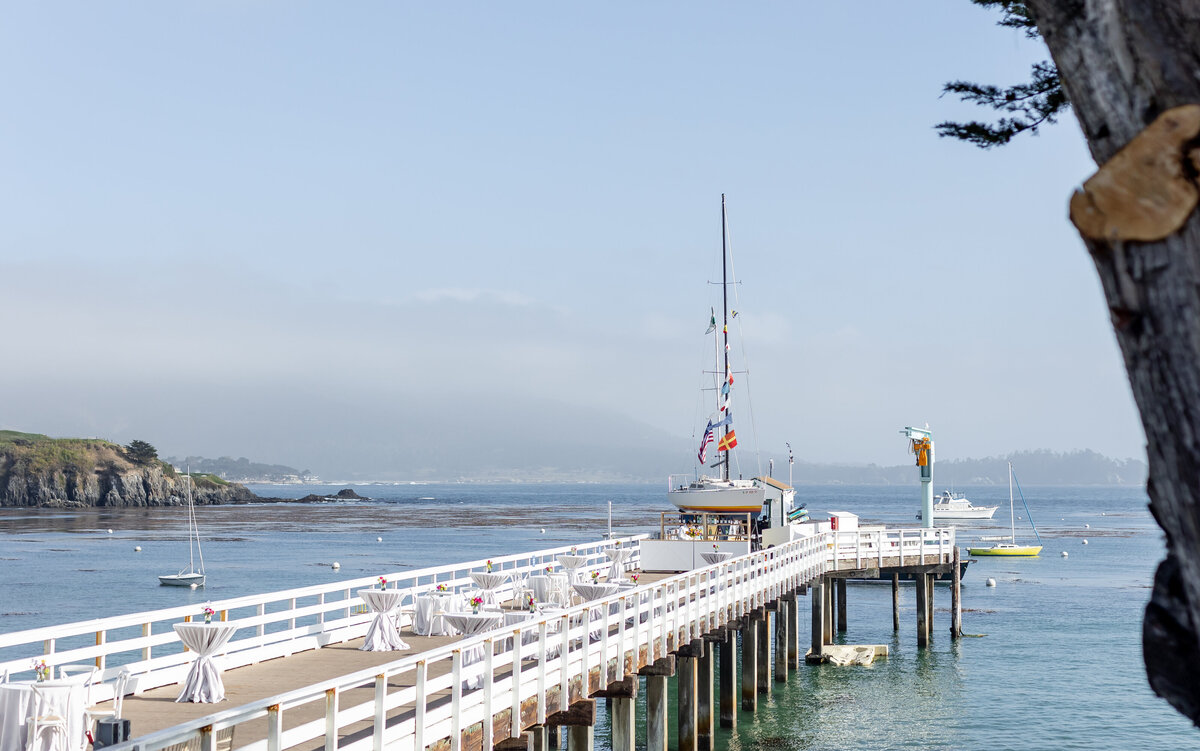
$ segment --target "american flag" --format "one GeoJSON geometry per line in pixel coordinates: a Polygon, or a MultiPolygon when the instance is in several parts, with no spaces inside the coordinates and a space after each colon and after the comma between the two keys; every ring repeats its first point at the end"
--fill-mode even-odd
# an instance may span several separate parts
{"type": "Polygon", "coordinates": [[[704,464],[706,460],[708,446],[712,444],[714,439],[714,427],[710,419],[708,424],[701,443],[698,454],[699,463],[704,464]]]}

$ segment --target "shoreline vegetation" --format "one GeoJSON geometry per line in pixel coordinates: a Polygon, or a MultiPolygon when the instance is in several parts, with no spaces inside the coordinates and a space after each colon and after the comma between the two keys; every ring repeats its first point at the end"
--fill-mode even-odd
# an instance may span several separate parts
{"type": "MultiPolygon", "coordinates": [[[[186,481],[177,464],[159,459],[153,446],[137,439],[125,447],[102,439],[54,438],[40,434],[0,430],[0,507],[51,507],[60,508],[170,506],[186,503],[186,481]]],[[[318,503],[368,499],[349,488],[336,492],[310,494],[302,498],[261,497],[244,486],[243,482],[281,485],[422,485],[434,483],[492,484],[535,484],[568,483],[601,484],[606,481],[568,470],[522,469],[481,471],[479,477],[452,477],[441,480],[352,479],[326,484],[307,470],[297,471],[283,465],[256,464],[244,459],[188,457],[186,464],[197,470],[233,469],[243,476],[256,468],[266,468],[265,477],[243,477],[239,483],[210,470],[191,473],[193,500],[197,505],[269,503],[318,503]]],[[[1091,451],[1060,453],[1044,450],[1016,452],[1005,457],[943,461],[935,468],[936,487],[995,485],[1006,478],[1008,460],[1019,468],[1022,483],[1031,486],[1135,486],[1145,484],[1146,464],[1136,459],[1115,460],[1091,451]]],[[[917,480],[911,466],[845,465],[801,463],[792,466],[792,482],[798,486],[846,485],[909,486],[917,480]]],[[[634,484],[662,482],[659,478],[610,478],[608,482],[634,484]]]]}

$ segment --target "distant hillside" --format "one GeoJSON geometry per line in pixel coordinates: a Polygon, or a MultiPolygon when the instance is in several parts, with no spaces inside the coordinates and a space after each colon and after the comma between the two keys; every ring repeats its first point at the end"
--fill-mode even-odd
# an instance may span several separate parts
{"type": "MultiPolygon", "coordinates": [[[[170,465],[158,459],[151,445],[134,441],[128,448],[100,439],[54,438],[39,434],[0,430],[0,506],[45,506],[68,507],[99,506],[161,506],[183,504],[187,491],[185,482],[170,465]]],[[[192,475],[192,498],[199,505],[257,500],[255,495],[241,485],[233,484],[210,475],[192,475]]]]}
{"type": "MultiPolygon", "coordinates": [[[[1003,485],[1007,483],[1007,467],[1010,460],[1021,483],[1027,485],[1144,485],[1148,476],[1145,462],[1134,459],[1116,460],[1089,450],[1062,453],[1042,449],[1016,452],[1002,457],[940,461],[935,462],[933,479],[936,487],[982,485],[1003,485]]],[[[917,471],[914,465],[881,467],[876,465],[827,465],[798,462],[793,468],[794,483],[799,485],[841,484],[897,485],[910,484],[917,481],[917,471]]],[[[782,462],[776,458],[776,476],[786,477],[786,458],[782,462]]]]}
{"type": "Polygon", "coordinates": [[[307,469],[300,470],[284,465],[259,463],[253,462],[244,457],[236,459],[226,456],[214,459],[196,456],[189,456],[181,458],[171,457],[166,458],[179,472],[189,468],[194,473],[198,472],[211,474],[226,480],[235,482],[274,483],[319,483],[321,479],[307,469]]]}

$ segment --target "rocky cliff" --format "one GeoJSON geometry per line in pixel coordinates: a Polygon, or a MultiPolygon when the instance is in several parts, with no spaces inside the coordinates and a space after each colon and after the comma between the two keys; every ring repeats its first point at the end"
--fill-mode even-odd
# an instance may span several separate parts
{"type": "MultiPolygon", "coordinates": [[[[0,507],[29,506],[72,507],[97,506],[158,506],[186,504],[187,480],[169,465],[155,458],[139,461],[132,460],[122,446],[98,439],[54,439],[40,435],[0,431],[0,507]]],[[[192,500],[199,505],[253,502],[259,498],[243,486],[207,476],[192,476],[192,500]]]]}

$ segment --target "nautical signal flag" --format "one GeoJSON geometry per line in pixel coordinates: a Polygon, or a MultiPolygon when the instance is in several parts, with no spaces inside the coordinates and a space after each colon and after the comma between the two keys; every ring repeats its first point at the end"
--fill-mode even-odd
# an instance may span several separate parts
{"type": "Polygon", "coordinates": [[[737,441],[735,431],[731,430],[718,442],[718,451],[728,451],[737,446],[737,441]]]}
{"type": "Polygon", "coordinates": [[[715,309],[710,309],[710,323],[705,333],[706,335],[711,333],[715,330],[716,326],[715,315],[715,309]]]}

